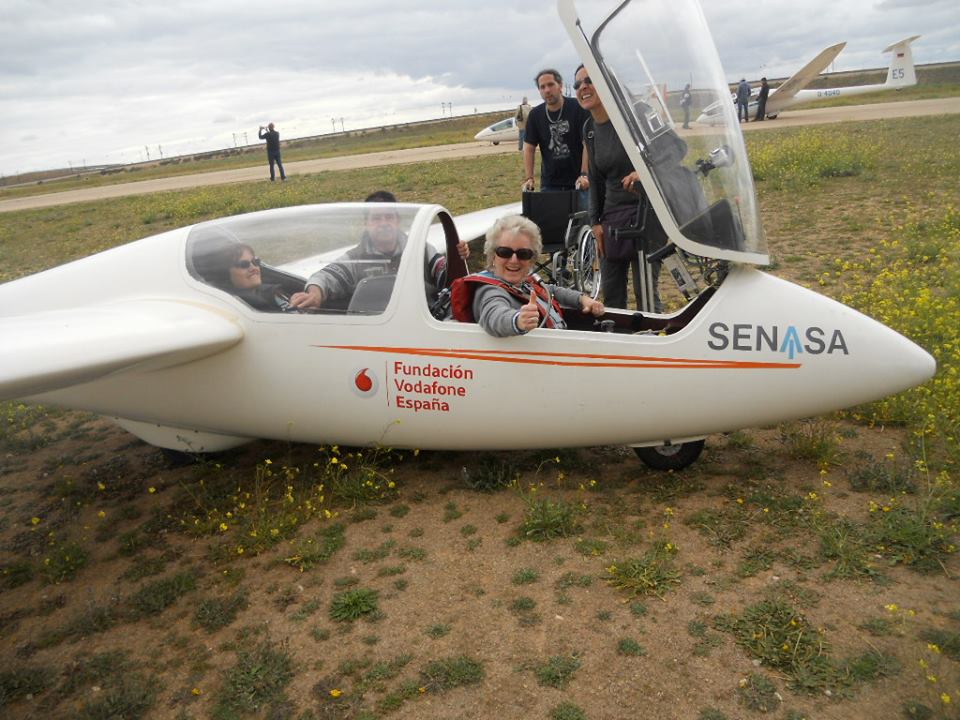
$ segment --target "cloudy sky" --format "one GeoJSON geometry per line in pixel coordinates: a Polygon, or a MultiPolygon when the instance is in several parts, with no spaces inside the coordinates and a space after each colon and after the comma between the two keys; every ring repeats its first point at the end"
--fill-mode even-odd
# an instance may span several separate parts
{"type": "MultiPolygon", "coordinates": [[[[449,115],[510,108],[525,94],[538,101],[531,77],[538,67],[554,66],[569,74],[578,61],[556,14],[554,0],[291,0],[255,3],[237,0],[0,0],[0,173],[6,175],[38,169],[127,162],[256,142],[257,126],[273,120],[284,139],[345,129],[449,115]]],[[[827,45],[848,41],[833,69],[844,70],[886,66],[885,46],[911,34],[924,36],[913,45],[917,64],[960,59],[960,5],[950,0],[701,0],[728,79],[788,76],[827,45]]],[[[612,5],[612,0],[580,0],[581,17],[587,22],[612,5]]]]}

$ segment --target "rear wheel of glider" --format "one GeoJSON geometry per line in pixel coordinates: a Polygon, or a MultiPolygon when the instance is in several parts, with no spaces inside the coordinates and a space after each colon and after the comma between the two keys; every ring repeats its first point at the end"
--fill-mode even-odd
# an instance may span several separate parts
{"type": "Polygon", "coordinates": [[[635,447],[634,450],[640,460],[653,469],[665,471],[680,470],[692,464],[699,456],[704,448],[705,440],[702,439],[684,443],[646,447],[635,447]]]}
{"type": "Polygon", "coordinates": [[[492,141],[492,145],[497,146],[499,145],[499,141],[492,141]]]}
{"type": "Polygon", "coordinates": [[[578,233],[576,255],[574,263],[577,289],[593,299],[598,297],[600,290],[601,273],[596,241],[591,228],[583,225],[578,233]]]}

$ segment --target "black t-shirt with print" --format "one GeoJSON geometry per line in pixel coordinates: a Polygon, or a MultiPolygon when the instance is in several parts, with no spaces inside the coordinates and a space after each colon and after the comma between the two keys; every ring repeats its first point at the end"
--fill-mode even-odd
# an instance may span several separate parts
{"type": "Polygon", "coordinates": [[[541,186],[557,186],[572,190],[581,170],[583,146],[582,129],[585,122],[591,115],[574,100],[565,97],[560,111],[549,111],[544,103],[539,105],[532,110],[527,122],[525,142],[539,147],[541,154],[541,186]]]}

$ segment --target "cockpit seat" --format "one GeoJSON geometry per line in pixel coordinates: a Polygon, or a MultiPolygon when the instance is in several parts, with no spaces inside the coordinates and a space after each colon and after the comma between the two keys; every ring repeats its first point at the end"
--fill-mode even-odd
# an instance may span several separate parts
{"type": "Polygon", "coordinates": [[[356,286],[347,309],[347,314],[379,314],[384,311],[391,297],[396,278],[394,274],[363,278],[356,286]]]}

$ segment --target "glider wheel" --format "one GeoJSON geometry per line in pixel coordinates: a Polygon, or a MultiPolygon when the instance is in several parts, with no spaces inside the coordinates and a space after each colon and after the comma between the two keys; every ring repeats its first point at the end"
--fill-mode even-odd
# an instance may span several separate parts
{"type": "Polygon", "coordinates": [[[679,470],[686,468],[698,458],[704,447],[705,439],[698,440],[674,445],[665,445],[646,447],[635,447],[634,450],[640,460],[653,469],[664,471],[679,470]]]}

